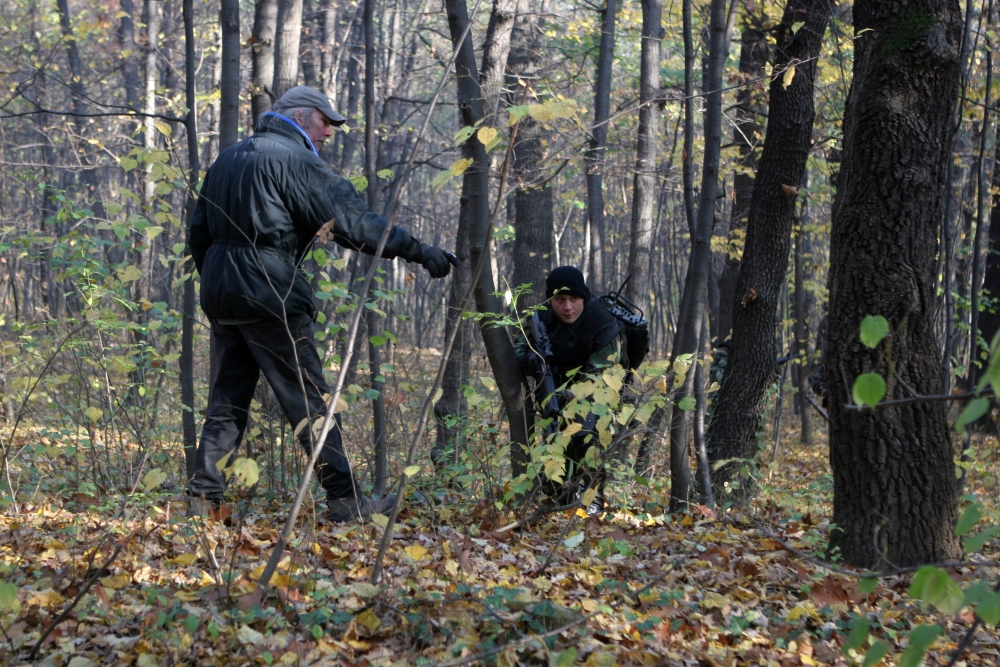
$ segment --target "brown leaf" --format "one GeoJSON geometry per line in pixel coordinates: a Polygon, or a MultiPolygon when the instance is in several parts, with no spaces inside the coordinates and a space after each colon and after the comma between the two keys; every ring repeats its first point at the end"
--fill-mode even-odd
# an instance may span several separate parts
{"type": "Polygon", "coordinates": [[[799,193],[799,188],[791,185],[781,184],[781,188],[785,195],[789,197],[796,197],[799,193]]]}

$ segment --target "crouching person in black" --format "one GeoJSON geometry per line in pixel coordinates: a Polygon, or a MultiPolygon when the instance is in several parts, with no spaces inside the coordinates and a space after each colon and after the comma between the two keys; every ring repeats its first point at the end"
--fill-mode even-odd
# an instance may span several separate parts
{"type": "MultiPolygon", "coordinates": [[[[333,126],[346,122],[320,91],[298,85],[274,103],[273,111],[262,115],[254,135],[224,150],[206,174],[190,229],[190,248],[201,279],[201,307],[211,321],[218,371],[212,385],[211,400],[196,457],[196,470],[188,485],[190,516],[203,516],[222,499],[227,481],[216,464],[241,443],[259,374],[264,374],[293,430],[305,419],[311,424],[327,412],[326,396],[330,393],[316,348],[313,324],[316,307],[307,277],[298,267],[317,235],[330,237],[340,245],[373,255],[388,221],[370,211],[351,183],[331,170],[315,149],[332,135],[333,126]]],[[[373,500],[362,495],[344,451],[339,419],[329,433],[317,463],[317,477],[327,496],[330,520],[345,521],[385,511],[394,504],[394,497],[373,500]]],[[[452,254],[420,242],[399,226],[391,228],[382,256],[423,264],[433,278],[445,277],[457,259],[452,254]]],[[[308,453],[313,445],[312,427],[300,428],[297,438],[308,453]]]]}
{"type": "MultiPolygon", "coordinates": [[[[552,270],[546,280],[547,306],[536,314],[547,333],[552,353],[551,368],[555,388],[561,387],[571,377],[569,373],[577,368],[573,381],[582,381],[586,374],[599,375],[602,369],[624,362],[624,335],[617,320],[602,303],[592,296],[581,272],[574,267],[564,266],[552,270]]],[[[585,461],[590,446],[600,446],[595,429],[596,415],[589,415],[582,430],[572,437],[564,452],[567,462],[566,484],[561,490],[548,483],[542,487],[561,504],[572,502],[581,489],[589,486],[597,489],[597,494],[585,509],[590,516],[604,513],[604,470],[596,471],[589,468],[585,461]]],[[[543,380],[547,363],[535,346],[519,335],[515,341],[518,358],[526,375],[535,379],[535,397],[538,405],[543,407],[549,398],[543,380]]],[[[560,410],[573,398],[564,390],[556,393],[560,410]]]]}

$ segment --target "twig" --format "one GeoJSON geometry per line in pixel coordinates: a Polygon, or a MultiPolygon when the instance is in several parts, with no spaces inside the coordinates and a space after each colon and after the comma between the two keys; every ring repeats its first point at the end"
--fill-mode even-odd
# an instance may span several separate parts
{"type": "Polygon", "coordinates": [[[825,409],[823,409],[809,393],[804,393],[805,398],[810,404],[829,425],[830,419],[829,415],[825,409]]]}
{"type": "MultiPolygon", "coordinates": [[[[955,652],[949,661],[947,667],[955,667],[959,659],[964,653],[972,642],[975,632],[978,628],[983,623],[983,619],[976,613],[972,626],[968,629],[956,648],[955,652]]],[[[1000,592],[1000,582],[999,580],[993,589],[994,594],[1000,592]]]]}
{"type": "Polygon", "coordinates": [[[979,393],[974,392],[934,395],[920,395],[899,399],[895,399],[887,401],[882,401],[872,408],[862,405],[847,404],[843,408],[847,410],[859,411],[867,409],[905,405],[924,402],[937,402],[960,401],[984,397],[990,397],[994,396],[994,392],[991,388],[979,393]]]}

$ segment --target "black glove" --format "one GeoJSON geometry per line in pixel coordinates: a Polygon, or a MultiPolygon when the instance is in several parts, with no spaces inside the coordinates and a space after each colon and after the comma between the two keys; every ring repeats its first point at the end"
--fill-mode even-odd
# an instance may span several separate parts
{"type": "Polygon", "coordinates": [[[533,351],[531,351],[526,360],[524,366],[524,370],[525,374],[530,376],[539,377],[544,374],[545,366],[544,361],[541,356],[533,351]]]}
{"type": "Polygon", "coordinates": [[[421,242],[414,257],[414,261],[420,264],[427,269],[432,278],[441,278],[446,277],[449,273],[452,265],[457,266],[461,264],[457,256],[440,248],[435,247],[421,242]]]}

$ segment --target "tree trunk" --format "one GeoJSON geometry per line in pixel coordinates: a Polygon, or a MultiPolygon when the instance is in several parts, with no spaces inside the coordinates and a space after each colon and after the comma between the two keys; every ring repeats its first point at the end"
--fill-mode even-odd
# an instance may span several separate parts
{"type": "MultiPolygon", "coordinates": [[[[796,404],[801,424],[801,444],[812,445],[812,430],[807,393],[810,389],[808,379],[808,341],[807,304],[804,284],[806,276],[805,259],[806,248],[805,227],[807,216],[808,197],[802,201],[802,212],[798,218],[795,233],[794,266],[794,316],[795,354],[804,356],[799,360],[794,362],[796,389],[796,404]]],[[[808,173],[805,173],[804,181],[808,181],[808,173]]]]}
{"type": "MultiPolygon", "coordinates": [[[[134,11],[133,0],[120,0],[121,18],[119,33],[119,44],[123,61],[123,82],[125,90],[125,99],[127,107],[137,111],[139,107],[139,75],[136,54],[134,11]]],[[[134,123],[130,123],[130,133],[135,130],[134,123]]]]}
{"type": "MultiPolygon", "coordinates": [[[[512,343],[506,330],[487,319],[482,322],[480,328],[489,361],[508,416],[510,430],[512,473],[515,478],[526,472],[530,457],[528,449],[528,425],[525,413],[526,393],[524,389],[524,377],[516,358],[512,343]]],[[[463,176],[459,230],[468,229],[470,244],[470,265],[475,267],[484,253],[490,253],[489,164],[484,145],[474,136],[463,144],[463,155],[474,160],[463,176]]],[[[467,37],[462,44],[455,61],[459,107],[463,125],[474,125],[483,118],[483,95],[478,75],[472,41],[467,37]]],[[[492,273],[484,269],[474,290],[477,311],[481,313],[500,313],[503,307],[494,294],[495,288],[492,273]]],[[[466,0],[445,0],[452,42],[456,47],[469,21],[466,0]]]]}
{"type": "MultiPolygon", "coordinates": [[[[733,181],[733,203],[726,237],[732,242],[745,238],[746,222],[753,191],[754,179],[753,175],[757,167],[757,148],[763,133],[761,119],[766,111],[765,84],[759,80],[764,77],[769,54],[766,32],[760,26],[762,20],[748,14],[742,30],[739,69],[739,79],[741,86],[736,93],[735,126],[732,142],[739,147],[740,159],[733,181]]],[[[717,342],[721,342],[730,336],[736,295],[736,282],[739,272],[740,260],[727,252],[724,258],[724,266],[718,280],[719,293],[719,311],[716,317],[716,326],[712,333],[717,342]]]]}
{"type": "MultiPolygon", "coordinates": [[[[987,308],[980,313],[978,325],[982,339],[989,345],[1000,329],[1000,277],[1000,123],[997,123],[995,152],[992,179],[990,222],[988,228],[988,240],[985,255],[982,290],[993,303],[994,308],[987,308]]],[[[982,368],[974,367],[975,371],[970,385],[975,386],[982,372],[982,368]]],[[[981,363],[985,364],[986,360],[980,358],[981,363]]]]}
{"type": "Polygon", "coordinates": [[[220,11],[220,21],[222,36],[220,89],[221,93],[219,127],[219,153],[238,141],[239,119],[240,62],[239,4],[237,0],[221,0],[220,11]]]}
{"type": "Polygon", "coordinates": [[[717,499],[728,495],[730,481],[756,451],[756,434],[764,408],[765,391],[778,379],[775,343],[778,307],[786,273],[797,193],[803,185],[807,157],[810,151],[814,116],[814,83],[816,63],[829,15],[829,3],[825,0],[789,0],[777,30],[774,68],[770,85],[768,127],[763,151],[755,180],[748,217],[746,242],[737,283],[731,352],[708,434],[710,461],[736,460],[715,470],[714,484],[717,499]],[[796,31],[793,26],[804,17],[806,22],[796,31]]]}
{"type": "Polygon", "coordinates": [[[661,113],[660,94],[660,47],[663,34],[662,19],[662,0],[642,0],[642,37],[640,63],[640,99],[637,154],[633,184],[632,212],[627,274],[632,276],[626,288],[626,296],[634,303],[641,305],[649,301],[649,286],[653,240],[653,215],[654,203],[657,198],[657,145],[661,113]]]}
{"type": "Polygon", "coordinates": [[[606,0],[604,9],[599,11],[602,15],[598,57],[595,79],[594,112],[594,125],[585,157],[589,246],[589,269],[588,281],[593,290],[602,291],[606,288],[603,272],[605,206],[603,192],[603,177],[610,112],[610,98],[614,58],[617,0],[606,0]]]}
{"type": "Polygon", "coordinates": [[[862,373],[877,372],[888,382],[887,399],[940,391],[942,366],[933,331],[935,254],[943,206],[945,165],[950,158],[950,126],[958,89],[961,17],[957,0],[899,3],[859,0],[854,4],[855,48],[854,76],[844,116],[844,151],[832,216],[826,373],[830,419],[830,457],[834,480],[834,520],[839,530],[830,539],[847,563],[863,567],[902,566],[954,560],[962,554],[953,529],[957,515],[956,477],[945,403],[919,403],[879,410],[851,411],[853,381],[862,373]],[[859,325],[866,315],[881,315],[889,321],[890,337],[872,350],[859,341],[859,325]]]}
{"type": "MultiPolygon", "coordinates": [[[[695,231],[680,308],[678,325],[671,352],[671,361],[696,352],[704,318],[711,257],[710,241],[714,223],[721,146],[722,94],[722,72],[726,54],[724,50],[727,13],[726,0],[712,0],[710,7],[710,40],[708,64],[704,85],[706,91],[704,125],[705,143],[702,172],[702,183],[695,231]]],[[[670,444],[671,490],[670,509],[676,511],[685,507],[688,501],[690,478],[686,411],[675,408],[671,414],[670,444]]],[[[690,372],[676,397],[678,402],[691,395],[696,373],[690,372]]],[[[647,437],[656,435],[653,429],[647,437]]]]}
{"type": "Polygon", "coordinates": [[[303,0],[279,0],[277,18],[274,57],[274,76],[272,88],[273,100],[277,100],[289,89],[297,85],[300,53],[300,44],[302,28],[303,0]]]}
{"type": "Polygon", "coordinates": [[[182,307],[183,314],[179,381],[181,394],[183,441],[186,475],[189,480],[194,476],[196,469],[197,432],[194,416],[194,358],[193,335],[196,312],[194,276],[195,269],[190,252],[190,230],[197,197],[197,186],[200,179],[200,167],[197,131],[197,110],[196,81],[197,63],[195,53],[193,0],[183,0],[183,15],[185,30],[185,51],[186,105],[189,109],[185,120],[188,154],[188,189],[185,203],[187,228],[184,272],[188,277],[184,280],[182,307]]]}
{"type": "MultiPolygon", "coordinates": [[[[547,182],[544,165],[549,137],[542,123],[526,115],[520,123],[513,151],[511,176],[517,187],[514,194],[516,211],[512,277],[509,286],[513,288],[528,284],[528,290],[521,295],[520,305],[533,305],[544,300],[545,278],[552,267],[553,253],[553,193],[547,182]]],[[[541,52],[543,47],[536,15],[530,14],[526,0],[518,2],[518,14],[513,27],[507,73],[507,84],[511,105],[522,104],[526,87],[536,95],[542,93],[536,83],[539,77],[541,52]]]]}
{"type": "Polygon", "coordinates": [[[252,34],[252,52],[251,112],[253,125],[255,128],[260,116],[270,109],[275,98],[272,94],[275,66],[275,39],[278,10],[278,0],[256,0],[254,24],[252,34]]]}

